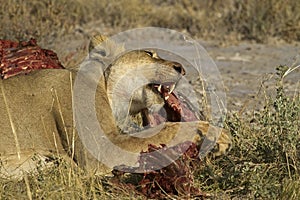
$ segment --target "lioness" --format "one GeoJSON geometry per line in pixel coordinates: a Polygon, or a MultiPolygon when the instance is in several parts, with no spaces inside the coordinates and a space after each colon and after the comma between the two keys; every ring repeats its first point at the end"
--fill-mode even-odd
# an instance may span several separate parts
{"type": "MultiPolygon", "coordinates": [[[[96,170],[100,173],[105,173],[110,170],[96,159],[86,150],[78,136],[74,121],[73,106],[73,86],[76,72],[65,69],[61,70],[43,70],[34,72],[26,76],[19,76],[4,80],[0,80],[1,93],[0,98],[0,107],[2,112],[0,122],[1,129],[0,162],[0,173],[5,175],[20,174],[24,171],[33,170],[38,161],[48,162],[52,156],[57,154],[72,158],[76,163],[87,170],[96,170]]],[[[112,64],[108,70],[102,70],[105,78],[99,80],[95,98],[95,110],[102,129],[107,136],[114,144],[127,151],[136,152],[147,149],[148,144],[156,144],[167,143],[172,140],[180,128],[187,131],[194,126],[196,122],[166,122],[158,134],[150,137],[140,138],[125,134],[120,134],[119,125],[122,130],[123,121],[117,116],[131,115],[149,108],[153,105],[152,101],[164,104],[166,95],[160,95],[148,85],[136,91],[129,112],[123,110],[115,104],[112,97],[114,84],[113,80],[126,69],[130,71],[133,68],[119,68],[114,66],[129,66],[135,68],[140,66],[139,63],[148,63],[150,69],[157,70],[157,74],[164,73],[165,79],[158,79],[153,89],[161,90],[160,83],[169,82],[175,83],[178,78],[184,74],[184,70],[180,64],[154,57],[147,51],[134,51],[124,55],[112,64]]],[[[217,141],[217,150],[214,155],[220,155],[226,152],[231,144],[230,136],[227,131],[221,129],[221,134],[217,141]]],[[[208,122],[197,121],[197,132],[194,140],[199,142],[208,132],[208,128],[212,132],[217,132],[218,128],[210,126],[208,122]]],[[[101,59],[94,59],[96,63],[105,58],[110,50],[104,49],[105,53],[100,55],[101,59]]],[[[174,89],[172,85],[164,85],[163,89],[168,93],[174,89]]],[[[103,149],[100,153],[109,155],[114,152],[105,151],[105,147],[98,147],[103,149]]],[[[185,138],[177,138],[180,140],[185,138]]]]}

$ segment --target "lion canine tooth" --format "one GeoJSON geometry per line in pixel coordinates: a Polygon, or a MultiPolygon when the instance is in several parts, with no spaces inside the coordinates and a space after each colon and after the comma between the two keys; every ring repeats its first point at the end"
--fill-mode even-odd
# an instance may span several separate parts
{"type": "Polygon", "coordinates": [[[170,94],[174,91],[175,87],[175,85],[174,83],[171,87],[170,91],[167,93],[170,94]]]}
{"type": "Polygon", "coordinates": [[[169,96],[165,96],[165,98],[163,99],[168,100],[169,96]]]}
{"type": "Polygon", "coordinates": [[[157,89],[158,89],[159,92],[161,92],[162,85],[160,84],[157,89]]]}

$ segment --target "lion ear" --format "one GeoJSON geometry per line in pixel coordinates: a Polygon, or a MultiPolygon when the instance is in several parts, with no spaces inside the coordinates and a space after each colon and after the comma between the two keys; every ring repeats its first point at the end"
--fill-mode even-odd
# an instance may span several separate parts
{"type": "Polygon", "coordinates": [[[104,35],[100,34],[93,36],[91,39],[89,46],[89,51],[90,51],[103,42],[107,40],[108,37],[104,35]]]}
{"type": "MultiPolygon", "coordinates": [[[[107,67],[110,64],[119,56],[126,51],[123,43],[117,43],[109,37],[106,36],[101,34],[99,34],[92,37],[91,38],[89,46],[89,54],[88,56],[90,61],[95,61],[99,63],[101,63],[102,67],[107,67]]],[[[102,71],[106,70],[103,68],[102,71]]]]}

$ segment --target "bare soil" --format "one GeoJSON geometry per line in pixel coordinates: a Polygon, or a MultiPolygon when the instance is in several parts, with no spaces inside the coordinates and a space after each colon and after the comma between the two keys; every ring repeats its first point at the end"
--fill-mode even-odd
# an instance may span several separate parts
{"type": "MultiPolygon", "coordinates": [[[[283,42],[274,42],[274,44],[259,44],[248,42],[235,42],[235,44],[219,45],[217,41],[211,41],[202,43],[217,65],[221,73],[227,93],[227,99],[228,101],[227,106],[229,110],[234,110],[239,111],[250,102],[257,101],[256,97],[259,91],[262,82],[267,81],[275,72],[275,68],[280,65],[295,66],[300,64],[300,48],[299,43],[295,43],[291,44],[283,42]]],[[[288,92],[292,93],[296,91],[299,92],[300,88],[299,83],[300,71],[299,69],[292,73],[288,76],[286,85],[288,92]]],[[[275,83],[274,82],[269,82],[270,89],[275,87],[275,83]]]]}

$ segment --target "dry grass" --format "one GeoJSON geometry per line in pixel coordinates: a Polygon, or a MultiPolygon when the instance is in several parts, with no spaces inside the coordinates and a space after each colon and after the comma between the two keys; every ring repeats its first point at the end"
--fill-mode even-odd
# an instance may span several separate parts
{"type": "MultiPolygon", "coordinates": [[[[82,0],[72,0],[53,1],[47,0],[33,1],[9,0],[0,6],[1,39],[14,39],[21,40],[35,37],[43,47],[52,43],[55,39],[68,34],[73,34],[78,26],[84,27],[94,21],[101,24],[113,33],[131,28],[147,26],[157,26],[175,29],[181,31],[186,31],[193,36],[217,39],[225,39],[232,36],[237,40],[249,39],[259,42],[267,42],[269,37],[277,37],[287,41],[300,40],[300,0],[271,0],[267,1],[251,0],[240,1],[236,0],[197,1],[187,0],[175,1],[149,0],[141,1],[137,0],[127,1],[92,0],[87,2],[82,0]]],[[[230,113],[226,123],[233,136],[235,145],[230,153],[225,157],[207,162],[205,166],[201,167],[195,177],[202,190],[223,197],[278,199],[297,199],[300,195],[300,128],[300,98],[299,93],[289,97],[284,90],[284,74],[287,68],[278,68],[277,87],[271,96],[266,95],[264,109],[257,111],[253,110],[251,115],[241,116],[237,113],[230,113]]],[[[105,178],[83,172],[79,169],[58,158],[55,166],[45,170],[41,170],[36,174],[29,174],[21,180],[0,178],[0,199],[119,199],[142,198],[127,190],[117,188],[106,182],[105,178]]]]}
{"type": "Polygon", "coordinates": [[[35,37],[43,44],[51,43],[56,38],[69,33],[73,34],[76,27],[95,22],[111,29],[112,33],[132,28],[148,26],[156,26],[174,29],[181,31],[186,31],[193,36],[208,38],[220,39],[233,38],[238,40],[245,39],[249,39],[261,42],[265,42],[271,37],[276,37],[284,39],[288,41],[300,40],[300,2],[296,0],[272,0],[268,1],[250,0],[242,1],[234,0],[198,1],[186,0],[168,1],[156,0],[152,1],[148,0],[143,1],[139,0],[126,1],[94,0],[89,1],[75,0],[49,1],[51,0],[33,1],[9,0],[5,4],[1,4],[0,11],[0,21],[1,27],[0,38],[19,39],[27,39],[30,37],[35,37]]]}
{"type": "MultiPolygon", "coordinates": [[[[289,73],[296,73],[298,67],[292,68],[284,66],[279,66],[273,77],[277,83],[271,95],[266,95],[263,89],[261,93],[265,95],[265,101],[263,109],[259,110],[254,110],[249,114],[242,115],[239,113],[234,113],[230,112],[226,122],[226,125],[233,135],[234,145],[233,149],[225,156],[218,159],[209,160],[207,157],[206,162],[195,171],[195,179],[196,183],[203,191],[220,198],[227,199],[231,198],[288,199],[299,199],[300,183],[300,96],[299,91],[291,95],[287,95],[284,86],[285,79],[287,79],[289,73]]],[[[133,193],[133,190],[110,183],[107,178],[93,174],[86,173],[77,167],[72,165],[61,158],[57,158],[53,166],[45,169],[42,165],[37,167],[37,172],[33,174],[28,174],[20,180],[0,178],[0,199],[7,199],[93,199],[143,199],[142,196],[133,193]]]]}
{"type": "MultiPolygon", "coordinates": [[[[292,96],[286,94],[284,86],[284,78],[288,78],[286,72],[291,71],[287,66],[279,66],[275,78],[277,83],[276,87],[271,94],[265,96],[265,102],[261,110],[253,110],[250,114],[230,113],[226,123],[232,134],[234,139],[234,146],[228,156],[223,159],[213,161],[204,167],[203,171],[198,177],[202,187],[209,189],[213,192],[218,191],[228,194],[232,197],[271,199],[299,199],[300,163],[300,94],[298,89],[292,96]]],[[[262,94],[265,95],[265,90],[262,90],[262,94]]]]}

